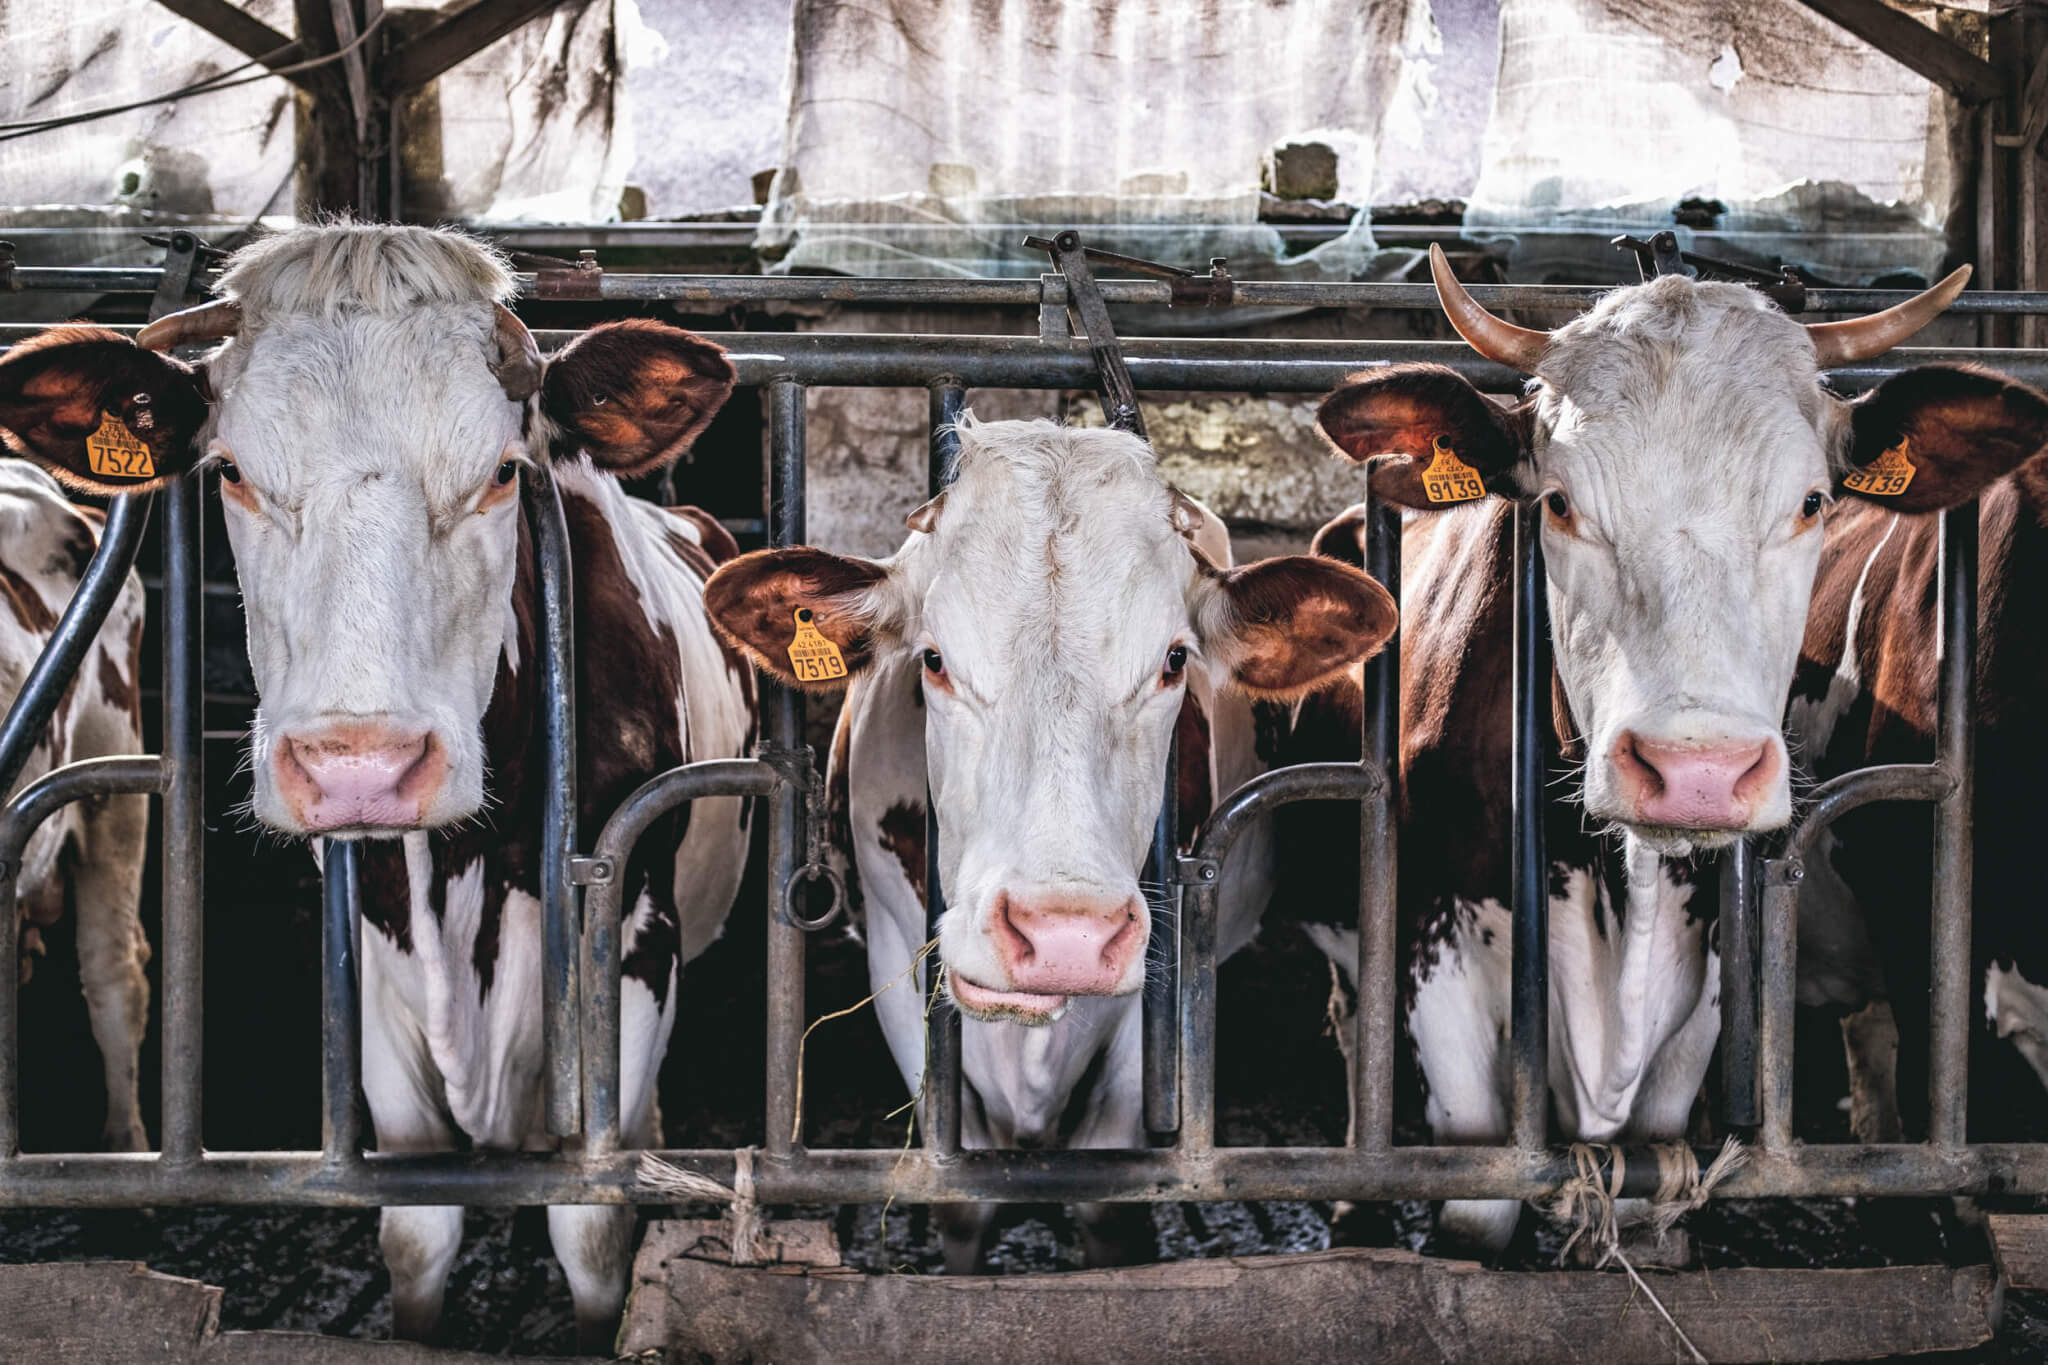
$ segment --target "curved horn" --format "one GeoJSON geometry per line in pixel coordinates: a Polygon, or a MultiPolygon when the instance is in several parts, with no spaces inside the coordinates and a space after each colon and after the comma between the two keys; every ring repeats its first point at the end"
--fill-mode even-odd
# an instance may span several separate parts
{"type": "Polygon", "coordinates": [[[1973,272],[1971,266],[1963,265],[1937,284],[1908,300],[1878,313],[1859,318],[1811,325],[1807,329],[1814,345],[1819,368],[1827,369],[1875,357],[1906,341],[1944,311],[1963,290],[1973,272]]]}
{"type": "Polygon", "coordinates": [[[1430,249],[1430,266],[1443,309],[1458,334],[1480,355],[1524,373],[1533,373],[1550,336],[1547,331],[1521,327],[1496,317],[1472,299],[1453,274],[1441,246],[1433,243],[1430,249]]]}
{"type": "Polygon", "coordinates": [[[522,403],[540,389],[543,366],[534,338],[520,319],[502,304],[494,304],[495,327],[494,340],[497,358],[489,367],[509,398],[522,403]]]}
{"type": "Polygon", "coordinates": [[[231,300],[217,300],[166,315],[146,325],[135,335],[136,344],[142,348],[157,351],[168,351],[178,346],[235,336],[240,329],[242,314],[240,304],[231,300]]]}

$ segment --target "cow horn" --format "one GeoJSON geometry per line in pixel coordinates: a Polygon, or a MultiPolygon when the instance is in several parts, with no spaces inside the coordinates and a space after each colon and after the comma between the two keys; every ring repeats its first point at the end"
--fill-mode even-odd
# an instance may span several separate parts
{"type": "Polygon", "coordinates": [[[514,313],[502,304],[494,304],[494,342],[496,357],[490,368],[509,398],[522,403],[540,388],[543,370],[542,362],[533,335],[514,313]]]}
{"type": "Polygon", "coordinates": [[[142,348],[157,351],[168,351],[178,346],[231,337],[238,333],[242,320],[241,305],[233,300],[217,300],[166,315],[147,324],[135,335],[136,344],[142,348]]]}
{"type": "Polygon", "coordinates": [[[1473,300],[1454,275],[1439,244],[1430,246],[1430,266],[1443,309],[1458,334],[1480,355],[1524,373],[1533,373],[1550,337],[1547,331],[1525,328],[1499,319],[1473,300]]]}
{"type": "Polygon", "coordinates": [[[1967,263],[1918,296],[1880,312],[1864,317],[1811,325],[1807,330],[1813,342],[1819,367],[1826,369],[1873,358],[1905,342],[1947,308],[1963,290],[1973,271],[1967,263]]]}

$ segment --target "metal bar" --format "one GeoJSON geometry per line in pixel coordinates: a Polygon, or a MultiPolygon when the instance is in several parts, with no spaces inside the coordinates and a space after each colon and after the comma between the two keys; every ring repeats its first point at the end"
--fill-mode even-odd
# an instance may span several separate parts
{"type": "Polygon", "coordinates": [[[1548,870],[1544,842],[1546,751],[1543,728],[1549,721],[1550,678],[1547,648],[1546,583],[1534,503],[1524,500],[1515,503],[1513,534],[1514,641],[1512,779],[1513,971],[1511,987],[1511,1051],[1513,1070],[1513,1131],[1517,1146],[1538,1149],[1546,1142],[1548,1121],[1548,870]]]}
{"type": "Polygon", "coordinates": [[[576,665],[572,560],[567,524],[557,488],[544,466],[525,471],[523,498],[533,540],[540,611],[541,676],[539,693],[547,759],[541,830],[541,885],[543,920],[542,1028],[547,1132],[565,1138],[581,1130],[582,1059],[580,969],[580,893],[570,880],[569,861],[578,848],[576,665]]]}
{"type": "MultiPolygon", "coordinates": [[[[1975,172],[1976,213],[1976,245],[1973,281],[1979,288],[1969,292],[1977,299],[1999,297],[1996,288],[1997,235],[1996,186],[1999,151],[1996,144],[1998,105],[1994,100],[1982,106],[1978,115],[1978,156],[1975,172]]],[[[1979,317],[1977,333],[1979,345],[1989,347],[1997,341],[1998,325],[1987,312],[1979,317]]]]}
{"type": "Polygon", "coordinates": [[[1944,512],[1938,536],[1941,604],[1936,761],[1954,786],[1936,805],[1934,829],[1930,1027],[1930,1142],[1943,1149],[1961,1146],[1966,1140],[1972,963],[1972,832],[1974,785],[1974,695],[1977,613],[1978,508],[1975,502],[1944,512]]]}
{"type": "Polygon", "coordinates": [[[1758,1039],[1761,1067],[1761,1141],[1766,1152],[1783,1153],[1793,1149],[1792,1131],[1797,951],[1797,905],[1804,860],[1790,856],[1766,862],[1763,869],[1762,941],[1760,946],[1761,992],[1758,1039]]]}
{"type": "Polygon", "coordinates": [[[611,815],[599,836],[590,859],[596,866],[585,900],[583,946],[583,1105],[586,1153],[615,1152],[619,1142],[620,1000],[620,943],[625,872],[633,849],[652,823],[679,805],[705,797],[766,795],[781,790],[785,780],[775,767],[755,759],[706,760],[669,769],[640,785],[611,815]]]}
{"type": "Polygon", "coordinates": [[[200,479],[189,475],[163,489],[162,769],[162,1114],[161,1149],[166,1162],[197,1160],[202,1146],[204,1014],[204,813],[202,520],[200,479]]]}
{"type": "MultiPolygon", "coordinates": [[[[787,1161],[803,1145],[797,1128],[798,1056],[804,1023],[806,934],[787,918],[782,897],[804,855],[807,793],[792,783],[777,788],[769,803],[766,1044],[767,1052],[765,1147],[771,1162],[787,1161]]],[[[802,544],[806,538],[806,395],[802,384],[780,378],[769,385],[769,466],[768,545],[778,548],[802,544]]],[[[811,758],[805,744],[806,701],[798,689],[764,683],[768,742],[785,753],[802,750],[807,765],[811,758]]]]}
{"type": "Polygon", "coordinates": [[[0,1168],[19,1151],[19,1062],[18,973],[20,917],[15,909],[17,885],[27,841],[44,820],[67,804],[97,795],[154,793],[162,789],[161,761],[153,757],[114,757],[84,760],[57,768],[30,783],[0,810],[0,930],[0,1168]]]}
{"type": "MultiPolygon", "coordinates": [[[[961,1151],[962,1017],[942,988],[935,960],[928,957],[923,983],[927,998],[925,1029],[926,1056],[920,1122],[925,1150],[939,1158],[949,1158],[961,1151]]],[[[937,496],[956,478],[960,444],[955,426],[965,412],[965,388],[949,375],[934,380],[929,388],[928,495],[937,496]]],[[[938,938],[946,907],[940,863],[939,827],[936,806],[927,787],[925,829],[926,925],[928,940],[938,938]]]]}
{"type": "Polygon", "coordinates": [[[1145,1128],[1153,1134],[1173,1134],[1179,1127],[1180,1098],[1177,1046],[1181,1033],[1181,899],[1175,871],[1180,848],[1178,800],[1180,750],[1177,733],[1169,737],[1160,807],[1141,878],[1148,892],[1156,886],[1160,900],[1150,916],[1147,967],[1141,1005],[1141,1086],[1145,1128]]]}
{"type": "Polygon", "coordinates": [[[355,841],[326,840],[323,861],[322,977],[323,1102],[322,1125],[324,1158],[331,1164],[358,1165],[363,1155],[357,1099],[361,1073],[361,1009],[357,957],[360,943],[359,846],[355,841]]]}
{"type": "MultiPolygon", "coordinates": [[[[1352,1141],[1368,1152],[1383,1152],[1391,1146],[1394,1114],[1393,1066],[1397,1008],[1396,971],[1400,701],[1400,638],[1398,630],[1365,669],[1361,764],[1379,774],[1381,790],[1360,802],[1359,899],[1359,946],[1356,967],[1357,1004],[1352,1023],[1352,1141]]],[[[1402,561],[1402,521],[1399,507],[1368,497],[1365,552],[1366,570],[1399,599],[1402,561]]]]}
{"type": "Polygon", "coordinates": [[[1130,373],[1126,367],[1116,333],[1078,233],[1065,229],[1050,239],[1026,238],[1026,245],[1043,245],[1066,281],[1069,305],[1080,322],[1092,356],[1107,426],[1145,437],[1146,431],[1130,373]]]}
{"type": "Polygon", "coordinates": [[[1741,839],[1731,846],[1719,863],[1721,893],[1719,927],[1723,1121],[1731,1127],[1750,1127],[1758,1123],[1757,1077],[1758,979],[1758,892],[1755,851],[1751,839],[1741,839]]]}

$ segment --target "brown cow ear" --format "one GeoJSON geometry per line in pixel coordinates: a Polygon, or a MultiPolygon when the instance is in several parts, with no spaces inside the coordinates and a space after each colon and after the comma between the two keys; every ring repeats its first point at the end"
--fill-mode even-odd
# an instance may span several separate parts
{"type": "Polygon", "coordinates": [[[130,339],[100,327],[52,327],[0,357],[0,447],[36,462],[70,486],[97,495],[110,495],[159,487],[190,471],[198,461],[192,442],[208,418],[208,395],[203,375],[179,359],[137,347],[130,339]]]}
{"type": "Polygon", "coordinates": [[[1337,680],[1350,666],[1374,655],[1394,632],[1399,616],[1392,597],[1377,581],[1358,570],[1331,559],[1288,555],[1205,576],[1209,599],[1198,607],[1197,619],[1205,651],[1226,668],[1234,685],[1258,697],[1291,698],[1337,680]]]}
{"type": "Polygon", "coordinates": [[[1375,496],[1405,507],[1435,511],[1490,495],[1516,496],[1518,469],[1528,447],[1529,404],[1506,410],[1487,400],[1460,375],[1440,365],[1412,364],[1358,374],[1322,402],[1317,421],[1324,434],[1343,454],[1370,466],[1369,484],[1375,496]]]}
{"type": "Polygon", "coordinates": [[[594,327],[547,361],[542,386],[542,409],[601,468],[626,478],[648,473],[683,455],[724,404],[734,387],[735,372],[723,349],[692,333],[645,318],[594,327]]]}
{"type": "Polygon", "coordinates": [[[838,690],[870,662],[877,637],[893,632],[883,566],[864,560],[835,556],[809,546],[751,552],[720,567],[705,584],[705,606],[715,625],[760,668],[782,683],[817,690],[838,690]]]}
{"type": "Polygon", "coordinates": [[[1357,504],[1345,510],[1317,531],[1311,546],[1311,553],[1318,557],[1338,561],[1363,571],[1365,563],[1365,538],[1369,508],[1364,504],[1357,504]]]}
{"type": "Polygon", "coordinates": [[[1986,370],[1955,366],[1925,366],[1897,374],[1855,402],[1852,409],[1849,469],[1839,482],[1843,492],[1904,512],[1931,512],[1955,506],[1970,500],[2048,446],[2048,396],[1986,370]]]}

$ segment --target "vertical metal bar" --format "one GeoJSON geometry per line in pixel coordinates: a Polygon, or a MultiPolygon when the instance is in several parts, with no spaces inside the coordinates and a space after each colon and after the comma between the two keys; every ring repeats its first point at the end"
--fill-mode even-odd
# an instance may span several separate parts
{"type": "MultiPolygon", "coordinates": [[[[926,1053],[920,1121],[926,1150],[936,1156],[949,1157],[960,1151],[962,1019],[941,988],[936,958],[927,957],[923,985],[927,994],[926,1053]]],[[[934,497],[952,483],[957,473],[959,442],[955,426],[965,411],[965,388],[952,376],[941,376],[930,384],[928,493],[934,497]]],[[[926,803],[926,923],[928,939],[937,937],[946,908],[939,858],[939,830],[936,809],[928,787],[926,803]]]]}
{"type": "Polygon", "coordinates": [[[1142,1102],[1146,1129],[1153,1134],[1170,1134],[1178,1130],[1180,1094],[1177,1070],[1181,984],[1179,916],[1181,899],[1176,879],[1179,844],[1178,787],[1181,756],[1177,733],[1169,741],[1164,774],[1162,801],[1141,879],[1149,886],[1158,888],[1162,904],[1151,914],[1147,969],[1142,1000],[1141,1045],[1142,1102]]]}
{"type": "Polygon", "coordinates": [[[1753,842],[1745,838],[1732,845],[1720,860],[1721,896],[1719,923],[1721,982],[1721,1046],[1724,1122],[1733,1127],[1750,1127],[1758,1122],[1757,1100],[1758,892],[1753,842]]]}
{"type": "MultiPolygon", "coordinates": [[[[1996,189],[1999,150],[1995,142],[1998,117],[1998,101],[1987,101],[1979,111],[1977,183],[1976,187],[1977,249],[1973,281],[1980,290],[1996,289],[1997,236],[1996,189]]],[[[1978,318],[1978,344],[1987,348],[1996,345],[1999,332],[1999,319],[1988,313],[1978,318]]]]}
{"type": "Polygon", "coordinates": [[[1796,992],[1798,886],[1804,869],[1798,860],[1775,859],[1764,864],[1761,950],[1762,990],[1759,1029],[1762,1074],[1760,1135],[1766,1151],[1785,1152],[1792,1147],[1794,1013],[1796,992]]]}
{"type": "Polygon", "coordinates": [[[1195,882],[1183,886],[1181,923],[1183,996],[1180,1044],[1182,1103],[1178,1150],[1185,1156],[1200,1157],[1214,1149],[1216,1085],[1214,1043],[1217,1012],[1216,971],[1217,898],[1220,869],[1212,862],[1182,863],[1196,868],[1195,882]]]}
{"type": "Polygon", "coordinates": [[[1548,870],[1544,844],[1545,750],[1543,727],[1548,720],[1550,683],[1546,642],[1546,582],[1533,502],[1517,501],[1513,515],[1513,562],[1514,608],[1513,653],[1512,836],[1513,963],[1511,993],[1511,1050],[1513,1065],[1513,1131],[1517,1145],[1527,1150],[1547,1143],[1548,980],[1547,975],[1548,870]]]}
{"type": "MultiPolygon", "coordinates": [[[[1357,1005],[1352,1022],[1352,1142],[1368,1151],[1386,1151],[1392,1145],[1394,1036],[1398,1004],[1395,973],[1398,878],[1400,639],[1398,632],[1365,668],[1361,763],[1379,769],[1385,782],[1379,794],[1361,803],[1358,926],[1357,1005]]],[[[1400,507],[1369,499],[1365,551],[1366,570],[1399,599],[1402,556],[1400,507]]]]}
{"type": "Polygon", "coordinates": [[[323,861],[322,982],[323,1052],[323,1152],[329,1164],[353,1165],[362,1161],[362,1142],[356,1099],[360,1083],[360,1035],[361,1013],[357,959],[360,939],[359,882],[359,845],[352,841],[326,840],[323,861]]]}
{"type": "MultiPolygon", "coordinates": [[[[787,1159],[802,1143],[796,1131],[797,1056],[803,1028],[805,935],[783,912],[783,894],[802,857],[806,794],[801,784],[789,782],[770,798],[767,941],[766,1102],[765,1150],[771,1159],[787,1159]]],[[[771,548],[802,544],[806,536],[806,412],[804,387],[791,379],[778,379],[769,384],[770,476],[767,539],[771,548]]],[[[805,700],[797,689],[764,684],[770,743],[784,751],[802,747],[805,734],[805,700]]]]}
{"type": "Polygon", "coordinates": [[[1974,766],[1973,723],[1977,612],[1978,507],[1973,503],[1944,512],[1939,533],[1939,572],[1941,611],[1936,761],[1957,780],[1953,792],[1936,806],[1934,827],[1930,1039],[1930,1140],[1940,1146],[1960,1146],[1966,1141],[1968,1064],[1972,966],[1972,837],[1974,766]]]}
{"type": "Polygon", "coordinates": [[[188,475],[163,490],[162,750],[164,779],[162,815],[162,1155],[170,1163],[198,1161],[202,1147],[204,774],[203,769],[203,625],[200,478],[188,475]]]}
{"type": "Polygon", "coordinates": [[[573,575],[566,520],[555,483],[543,467],[525,472],[523,497],[533,539],[539,593],[541,669],[539,693],[547,759],[543,803],[540,880],[543,916],[543,1042],[546,1124],[549,1135],[566,1138],[581,1128],[582,1060],[580,966],[580,890],[569,882],[568,862],[578,847],[576,669],[573,612],[573,575]]]}

